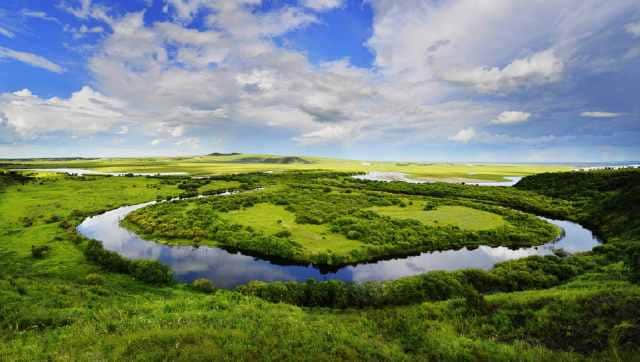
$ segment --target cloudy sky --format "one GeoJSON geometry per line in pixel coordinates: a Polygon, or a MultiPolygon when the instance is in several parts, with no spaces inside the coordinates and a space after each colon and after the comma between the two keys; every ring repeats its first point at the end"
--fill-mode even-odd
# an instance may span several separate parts
{"type": "Polygon", "coordinates": [[[603,161],[640,160],[640,1],[634,0],[222,0],[3,0],[0,4],[0,157],[174,155],[229,151],[334,156],[347,158],[437,161],[603,161]]]}

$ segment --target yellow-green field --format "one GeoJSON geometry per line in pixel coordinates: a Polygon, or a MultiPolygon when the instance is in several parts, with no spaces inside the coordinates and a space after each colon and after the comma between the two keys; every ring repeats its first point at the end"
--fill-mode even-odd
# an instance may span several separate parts
{"type": "Polygon", "coordinates": [[[336,252],[345,253],[358,248],[363,245],[360,241],[348,239],[341,234],[333,233],[324,225],[301,224],[295,223],[295,215],[281,206],[265,203],[261,203],[249,208],[228,212],[221,215],[234,223],[246,226],[250,226],[262,232],[269,234],[275,234],[282,231],[287,230],[291,233],[291,239],[300,244],[311,253],[326,252],[330,250],[336,252]]]}
{"type": "Polygon", "coordinates": [[[402,172],[416,178],[451,182],[496,181],[503,181],[505,176],[523,176],[544,172],[567,171],[572,168],[567,165],[486,164],[440,163],[412,163],[345,160],[315,157],[296,158],[309,162],[281,163],[249,162],[242,160],[252,158],[275,159],[281,156],[265,155],[241,154],[225,156],[204,156],[161,158],[109,158],[63,161],[41,160],[17,161],[0,161],[0,168],[75,168],[88,169],[105,172],[185,172],[197,176],[253,172],[278,172],[290,170],[328,170],[346,172],[367,172],[371,171],[392,172],[402,172]]]}
{"type": "Polygon", "coordinates": [[[462,206],[440,206],[433,210],[424,211],[424,202],[414,202],[404,207],[396,206],[374,207],[369,209],[379,214],[402,219],[413,219],[428,225],[436,226],[451,225],[470,230],[489,230],[497,228],[505,224],[505,220],[499,215],[484,211],[462,206]]]}

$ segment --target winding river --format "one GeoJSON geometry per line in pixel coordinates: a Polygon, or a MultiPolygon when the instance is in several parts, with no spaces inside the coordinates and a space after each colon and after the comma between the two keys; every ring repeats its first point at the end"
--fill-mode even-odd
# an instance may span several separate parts
{"type": "Polygon", "coordinates": [[[505,247],[495,247],[481,246],[472,250],[468,249],[426,252],[416,256],[387,260],[344,267],[332,273],[325,273],[312,266],[279,265],[269,261],[237,253],[231,253],[219,248],[211,247],[171,246],[162,245],[143,239],[132,232],[120,226],[120,221],[134,210],[155,204],[155,201],[135,205],[122,207],[85,219],[77,228],[80,233],[86,237],[101,241],[105,248],[132,259],[144,259],[157,260],[171,267],[177,280],[187,282],[200,278],[210,279],[216,286],[230,288],[254,280],[270,281],[281,280],[293,280],[302,281],[312,278],[318,280],[336,279],[357,282],[395,279],[435,270],[452,270],[468,268],[488,269],[500,262],[535,255],[551,255],[554,249],[562,249],[570,253],[590,250],[600,242],[590,231],[575,223],[564,221],[544,219],[564,229],[564,236],[556,242],[534,247],[513,250],[505,247]]]}

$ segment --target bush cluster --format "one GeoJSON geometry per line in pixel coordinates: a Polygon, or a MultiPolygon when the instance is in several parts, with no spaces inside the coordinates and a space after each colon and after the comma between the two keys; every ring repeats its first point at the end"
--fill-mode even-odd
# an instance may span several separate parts
{"type": "Polygon", "coordinates": [[[304,283],[298,282],[253,282],[236,288],[242,293],[262,298],[272,302],[282,302],[301,306],[316,307],[347,308],[379,307],[383,306],[412,304],[427,301],[445,300],[450,298],[463,297],[476,308],[481,309],[486,307],[477,295],[495,292],[508,292],[532,289],[548,288],[562,283],[588,270],[595,268],[604,259],[584,258],[561,258],[554,256],[536,256],[512,261],[499,264],[492,270],[469,269],[453,272],[436,271],[391,281],[359,283],[345,282],[335,280],[319,282],[311,280],[304,283]]]}
{"type": "Polygon", "coordinates": [[[95,240],[89,240],[84,252],[87,259],[99,265],[108,271],[129,274],[141,281],[152,284],[161,285],[170,284],[173,280],[172,271],[166,266],[156,261],[142,260],[129,260],[112,251],[105,250],[101,243],[95,240]]]}

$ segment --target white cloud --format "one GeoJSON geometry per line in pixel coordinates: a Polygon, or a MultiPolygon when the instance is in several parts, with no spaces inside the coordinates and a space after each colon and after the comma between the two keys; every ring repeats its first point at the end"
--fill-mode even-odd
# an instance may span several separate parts
{"type": "Polygon", "coordinates": [[[61,22],[56,18],[48,15],[44,12],[40,11],[32,11],[27,9],[23,9],[21,13],[22,13],[22,15],[27,17],[40,19],[42,20],[49,21],[57,23],[61,22]]]}
{"type": "Polygon", "coordinates": [[[88,27],[84,24],[77,28],[66,25],[64,26],[63,31],[71,33],[74,39],[80,39],[89,34],[99,34],[105,31],[103,27],[101,26],[88,27]]]}
{"type": "Polygon", "coordinates": [[[312,9],[316,11],[326,11],[342,6],[342,0],[301,0],[301,4],[306,7],[312,9]]]}
{"type": "Polygon", "coordinates": [[[27,89],[11,93],[0,94],[0,113],[6,121],[6,125],[20,135],[27,138],[58,131],[70,132],[75,135],[88,134],[111,130],[117,123],[122,123],[124,119],[123,112],[125,105],[121,102],[107,97],[88,87],[84,87],[79,91],[74,93],[67,99],[56,98],[44,99],[34,95],[27,89]]]}
{"type": "Polygon", "coordinates": [[[200,139],[196,137],[187,137],[185,138],[180,139],[174,143],[176,144],[174,145],[188,147],[194,149],[198,149],[200,146],[200,139]]]}
{"type": "Polygon", "coordinates": [[[623,114],[619,113],[607,112],[592,111],[590,112],[582,112],[581,115],[582,117],[595,118],[613,118],[618,117],[623,114]]]}
{"type": "Polygon", "coordinates": [[[5,58],[12,59],[18,61],[56,73],[62,73],[66,70],[57,64],[52,62],[45,58],[35,54],[24,52],[17,51],[4,47],[0,47],[0,59],[5,58]]]}
{"type": "Polygon", "coordinates": [[[625,28],[627,32],[628,32],[634,36],[635,37],[640,37],[640,20],[639,22],[631,23],[627,24],[625,28]]]}
{"type": "Polygon", "coordinates": [[[105,23],[109,24],[113,23],[114,19],[109,15],[109,9],[102,5],[92,4],[92,0],[80,0],[80,7],[75,7],[70,5],[66,2],[62,2],[59,7],[65,11],[71,14],[80,19],[86,20],[89,19],[93,19],[105,22],[105,23]]]}
{"type": "Polygon", "coordinates": [[[353,130],[347,127],[338,125],[333,125],[331,126],[327,126],[315,131],[309,132],[295,138],[295,142],[296,141],[302,144],[310,145],[315,144],[329,143],[340,142],[347,140],[351,140],[351,136],[353,136],[353,130]]]}
{"type": "Polygon", "coordinates": [[[476,131],[472,128],[466,128],[461,130],[457,133],[448,139],[454,141],[458,142],[467,143],[476,136],[476,131]]]}
{"type": "Polygon", "coordinates": [[[497,118],[491,121],[491,123],[496,124],[508,124],[521,123],[525,122],[530,118],[531,114],[526,112],[512,111],[507,111],[500,113],[497,118]]]}
{"type": "Polygon", "coordinates": [[[7,29],[0,27],[0,35],[2,35],[8,38],[14,38],[15,34],[7,29]]]}
{"type": "Polygon", "coordinates": [[[488,68],[484,67],[480,67],[468,70],[454,70],[442,75],[444,80],[463,85],[473,87],[479,91],[484,92],[493,92],[506,91],[525,86],[538,85],[553,82],[560,80],[564,67],[563,61],[556,57],[553,50],[547,50],[534,54],[527,58],[515,60],[505,67],[501,69],[497,67],[488,68]]]}
{"type": "Polygon", "coordinates": [[[402,80],[417,82],[429,82],[429,86],[439,89],[433,92],[447,92],[449,88],[437,82],[450,80],[454,86],[469,86],[485,92],[510,92],[521,87],[540,86],[560,79],[565,70],[577,61],[575,55],[593,35],[603,32],[621,17],[638,9],[637,0],[624,0],[604,3],[600,0],[524,1],[501,0],[485,1],[470,0],[440,1],[407,0],[403,1],[383,0],[369,0],[374,12],[373,35],[367,42],[375,57],[375,63],[383,74],[402,80]]]}

